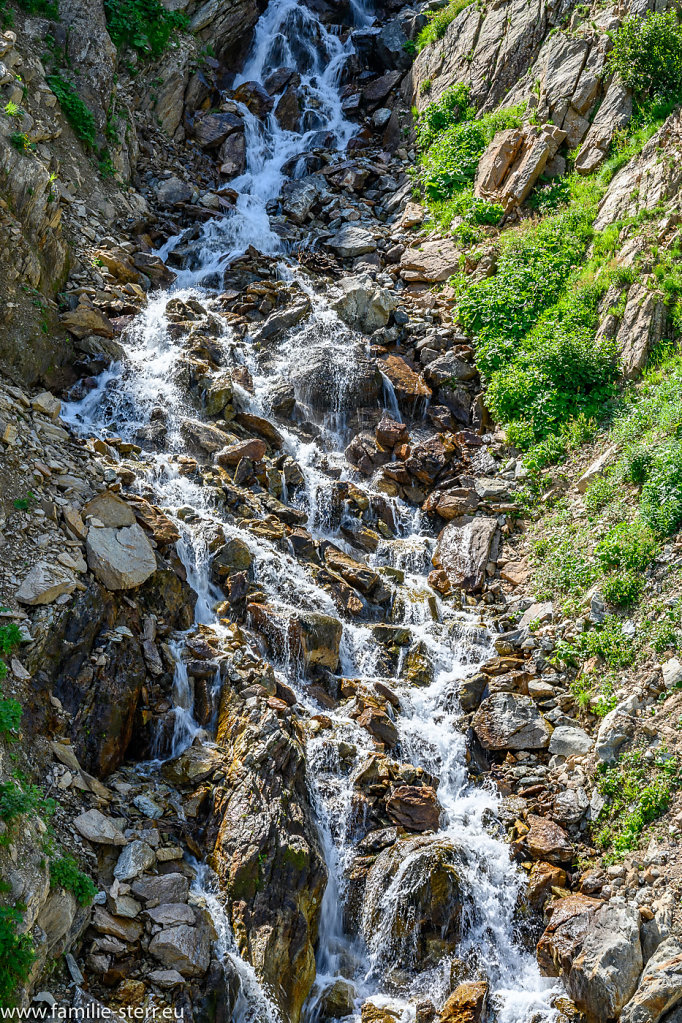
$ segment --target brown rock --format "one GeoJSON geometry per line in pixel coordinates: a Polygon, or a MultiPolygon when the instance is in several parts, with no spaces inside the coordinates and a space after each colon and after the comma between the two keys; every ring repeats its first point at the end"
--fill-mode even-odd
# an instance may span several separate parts
{"type": "Polygon", "coordinates": [[[484,981],[477,982],[467,982],[460,984],[448,998],[441,1012],[439,1019],[440,1023],[479,1023],[483,1020],[487,1002],[488,984],[484,981]]]}
{"type": "Polygon", "coordinates": [[[441,810],[435,791],[431,786],[420,786],[402,785],[395,788],[385,805],[389,816],[395,823],[401,825],[410,831],[438,831],[441,810]]]}
{"type": "Polygon", "coordinates": [[[216,462],[220,465],[231,467],[236,467],[242,458],[248,458],[254,461],[258,461],[262,459],[266,453],[267,447],[266,443],[260,439],[255,438],[227,446],[217,453],[216,458],[216,462]]]}
{"type": "Polygon", "coordinates": [[[537,957],[542,973],[548,976],[558,976],[562,973],[568,973],[573,959],[580,949],[585,934],[596,910],[603,905],[602,901],[579,894],[574,894],[561,899],[552,905],[550,921],[537,946],[537,957]]]}
{"type": "Polygon", "coordinates": [[[84,338],[88,335],[94,335],[112,339],[116,332],[113,324],[100,310],[90,303],[82,300],[76,309],[61,315],[61,321],[64,327],[78,339],[84,338]]]}
{"type": "Polygon", "coordinates": [[[530,855],[535,860],[545,860],[551,863],[567,863],[571,861],[574,854],[574,849],[565,830],[548,818],[528,814],[527,821],[530,827],[524,839],[530,855]]]}
{"type": "Polygon", "coordinates": [[[533,864],[529,877],[527,894],[530,906],[536,910],[541,910],[552,893],[552,888],[565,888],[567,879],[566,873],[562,868],[543,861],[538,861],[533,864]]]}
{"type": "Polygon", "coordinates": [[[398,740],[398,730],[385,711],[372,707],[366,707],[356,722],[361,726],[367,729],[374,738],[383,743],[390,748],[394,746],[398,740]]]}

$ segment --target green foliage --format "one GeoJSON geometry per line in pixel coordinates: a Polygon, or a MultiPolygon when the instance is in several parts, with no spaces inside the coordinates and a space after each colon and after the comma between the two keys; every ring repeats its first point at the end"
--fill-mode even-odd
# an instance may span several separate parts
{"type": "Polygon", "coordinates": [[[36,814],[44,818],[52,817],[55,807],[55,802],[45,796],[40,788],[24,779],[19,778],[18,782],[14,780],[0,783],[0,819],[10,826],[21,817],[30,814],[36,814]]]}
{"type": "Polygon", "coordinates": [[[633,571],[626,571],[611,575],[605,578],[601,586],[601,590],[605,599],[609,604],[624,608],[632,605],[637,602],[644,587],[644,579],[641,574],[633,571]]]}
{"type": "Polygon", "coordinates": [[[648,567],[659,551],[659,545],[651,528],[639,518],[632,521],[620,523],[613,527],[595,547],[595,554],[604,572],[616,568],[642,572],[648,567]]]}
{"type": "MultiPolygon", "coordinates": [[[[31,934],[17,932],[23,923],[23,906],[16,906],[0,906],[0,1008],[12,1007],[15,1003],[15,994],[28,978],[35,956],[31,934]]],[[[3,884],[5,891],[9,886],[3,884]]]]}
{"type": "Polygon", "coordinates": [[[579,652],[584,659],[595,656],[599,657],[611,668],[616,669],[628,667],[635,661],[635,649],[633,641],[623,634],[620,620],[614,616],[607,615],[603,625],[594,627],[580,636],[577,644],[579,652]]]}
{"type": "Polygon", "coordinates": [[[35,145],[26,133],[18,132],[12,132],[9,137],[10,143],[15,150],[25,155],[27,155],[35,149],[35,145]]]}
{"type": "Polygon", "coordinates": [[[94,148],[96,135],[96,126],[94,116],[90,110],[77,93],[73,85],[59,74],[47,75],[46,81],[57,98],[64,114],[78,138],[89,148],[94,148]]]}
{"type": "Polygon", "coordinates": [[[3,112],[8,116],[12,118],[16,118],[20,119],[23,115],[23,113],[18,105],[12,101],[8,101],[3,108],[3,112]]]}
{"type": "Polygon", "coordinates": [[[0,698],[0,736],[8,736],[15,737],[20,727],[22,715],[22,707],[20,703],[13,699],[0,698]]]}
{"type": "Polygon", "coordinates": [[[22,637],[21,631],[16,624],[12,623],[4,626],[0,626],[0,653],[6,656],[21,643],[22,637]]]}
{"type": "Polygon", "coordinates": [[[682,28],[679,24],[675,10],[648,13],[643,19],[635,15],[627,17],[613,39],[613,46],[606,63],[606,74],[616,73],[626,86],[632,90],[637,97],[669,97],[678,98],[682,89],[682,28]]]}
{"type": "Polygon", "coordinates": [[[463,121],[470,120],[475,116],[475,108],[470,103],[470,87],[462,83],[459,83],[444,91],[439,99],[431,103],[418,115],[416,127],[417,143],[421,151],[427,150],[443,131],[463,121]]]}
{"type": "Polygon", "coordinates": [[[682,441],[673,440],[658,448],[652,458],[647,475],[647,479],[642,488],[640,507],[641,515],[658,536],[664,537],[673,534],[682,523],[682,441]]]}
{"type": "Polygon", "coordinates": [[[464,117],[438,132],[421,156],[418,171],[419,181],[429,200],[446,201],[456,191],[473,182],[480,158],[497,131],[520,125],[524,107],[518,106],[513,108],[498,110],[474,119],[464,117]]]}
{"type": "Polygon", "coordinates": [[[589,559],[585,535],[577,524],[573,523],[560,528],[551,530],[534,544],[533,555],[536,567],[535,575],[537,596],[541,599],[548,599],[554,597],[556,593],[577,595],[585,591],[596,578],[597,572],[594,563],[589,559]]]}
{"type": "Polygon", "coordinates": [[[609,504],[616,494],[616,489],[615,484],[611,478],[607,476],[601,476],[594,480],[589,486],[584,496],[585,505],[589,513],[594,514],[608,504],[609,504]]]}
{"type": "Polygon", "coordinates": [[[474,0],[450,0],[446,7],[429,13],[429,22],[421,31],[418,36],[416,48],[418,52],[444,36],[447,29],[459,14],[471,4],[474,0]]]}
{"type": "Polygon", "coordinates": [[[637,750],[623,755],[615,766],[600,765],[597,781],[598,789],[607,802],[598,819],[599,829],[596,836],[597,843],[603,850],[613,850],[617,857],[638,848],[641,835],[646,826],[658,819],[669,807],[673,792],[679,789],[681,781],[678,760],[663,750],[647,760],[641,751],[637,750]]]}
{"type": "Polygon", "coordinates": [[[14,500],[13,503],[14,508],[19,511],[28,511],[37,500],[36,496],[32,491],[28,491],[26,498],[19,498],[14,500]]]}
{"type": "Polygon", "coordinates": [[[166,48],[172,35],[179,31],[186,31],[190,22],[183,12],[166,10],[159,0],[104,0],[104,7],[110,36],[117,47],[129,47],[146,56],[158,57],[166,48]]]}
{"type": "Polygon", "coordinates": [[[66,854],[50,861],[50,879],[51,887],[60,887],[72,892],[80,905],[85,906],[91,904],[97,892],[97,888],[88,875],[81,871],[76,860],[73,856],[66,854]]]}

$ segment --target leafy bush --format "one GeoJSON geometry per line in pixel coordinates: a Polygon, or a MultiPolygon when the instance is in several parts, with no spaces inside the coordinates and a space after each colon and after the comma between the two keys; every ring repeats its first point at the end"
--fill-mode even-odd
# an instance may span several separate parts
{"type": "Polygon", "coordinates": [[[585,505],[588,511],[593,514],[611,502],[616,492],[615,482],[609,476],[601,476],[594,480],[589,486],[584,496],[585,505]]]}
{"type": "Polygon", "coordinates": [[[586,539],[578,529],[569,528],[564,530],[555,530],[536,543],[533,552],[536,565],[536,579],[537,595],[539,599],[549,599],[555,596],[557,592],[564,594],[579,594],[589,587],[595,579],[597,574],[595,566],[587,556],[586,539]]]}
{"type": "Polygon", "coordinates": [[[627,571],[609,576],[603,581],[601,588],[604,597],[607,603],[621,607],[629,607],[638,600],[644,586],[644,579],[641,574],[631,571],[627,571]]]}
{"type": "MultiPolygon", "coordinates": [[[[18,934],[18,928],[23,924],[23,906],[0,906],[0,1008],[14,1007],[15,1001],[15,992],[28,978],[35,956],[32,939],[29,933],[18,934]]],[[[5,890],[10,886],[2,885],[5,890]]]]}
{"type": "Polygon", "coordinates": [[[624,754],[614,767],[600,766],[597,782],[599,791],[606,798],[606,804],[599,817],[600,828],[597,834],[597,842],[604,849],[612,849],[616,854],[620,855],[637,848],[644,828],[663,814],[669,807],[673,792],[680,787],[679,765],[676,759],[661,750],[653,762],[645,760],[641,751],[634,751],[624,754]]]}
{"type": "Polygon", "coordinates": [[[15,150],[25,155],[27,155],[35,149],[35,143],[33,143],[27,134],[22,132],[12,132],[9,137],[10,143],[15,150]]]}
{"type": "Polygon", "coordinates": [[[607,615],[602,626],[598,626],[584,633],[579,637],[578,648],[584,658],[596,656],[601,658],[609,667],[615,669],[628,667],[633,663],[635,656],[635,650],[633,641],[624,635],[620,621],[614,616],[607,615]]]}
{"type": "Polygon", "coordinates": [[[665,537],[675,532],[682,523],[682,441],[674,440],[659,448],[653,458],[649,469],[648,478],[642,489],[640,504],[640,511],[643,518],[651,527],[658,536],[665,537]]]}
{"type": "Polygon", "coordinates": [[[428,198],[434,200],[446,200],[457,190],[469,184],[474,179],[480,158],[496,132],[505,128],[519,127],[524,107],[517,107],[495,111],[475,119],[462,119],[438,132],[421,157],[419,169],[419,180],[428,198]]]}
{"type": "Polygon", "coordinates": [[[186,30],[189,24],[187,16],[182,12],[166,10],[159,0],[104,0],[105,15],[110,36],[117,47],[130,47],[145,55],[155,57],[160,55],[168,44],[173,33],[186,30]]]}
{"type": "Polygon", "coordinates": [[[595,554],[603,570],[607,571],[612,568],[617,568],[641,572],[647,568],[658,552],[659,545],[651,528],[639,518],[633,521],[621,523],[613,527],[595,547],[595,554]]]}
{"type": "Polygon", "coordinates": [[[60,887],[72,892],[80,905],[85,906],[91,904],[97,892],[97,888],[88,875],[81,871],[73,856],[67,854],[50,861],[50,879],[51,887],[60,887]]]}
{"type": "Polygon", "coordinates": [[[660,12],[649,12],[643,19],[635,15],[626,18],[613,39],[613,47],[607,61],[606,68],[607,74],[616,73],[625,85],[641,98],[654,96],[678,98],[682,89],[682,30],[675,10],[660,12]]]}
{"type": "Polygon", "coordinates": [[[417,142],[421,151],[428,149],[440,133],[456,124],[472,119],[475,115],[475,107],[470,105],[470,87],[462,83],[459,83],[444,91],[439,99],[429,104],[418,117],[416,127],[417,142]]]}
{"type": "Polygon", "coordinates": [[[15,736],[20,727],[23,710],[21,705],[17,700],[0,698],[0,736],[15,736]]]}
{"type": "Polygon", "coordinates": [[[48,818],[54,813],[55,805],[54,800],[47,798],[39,787],[20,778],[19,784],[14,779],[0,784],[0,819],[9,825],[24,815],[33,813],[48,818]]]}
{"type": "Polygon", "coordinates": [[[459,14],[471,4],[474,0],[450,0],[447,6],[428,15],[429,21],[419,34],[416,47],[418,52],[444,36],[447,29],[459,14]]]}
{"type": "Polygon", "coordinates": [[[5,656],[11,653],[13,649],[21,643],[22,637],[21,631],[16,624],[12,623],[5,626],[0,626],[0,652],[5,656]]]}
{"type": "Polygon", "coordinates": [[[58,74],[47,75],[46,81],[57,98],[66,118],[77,136],[85,145],[91,148],[95,146],[96,126],[93,114],[80,97],[71,83],[58,74]]]}

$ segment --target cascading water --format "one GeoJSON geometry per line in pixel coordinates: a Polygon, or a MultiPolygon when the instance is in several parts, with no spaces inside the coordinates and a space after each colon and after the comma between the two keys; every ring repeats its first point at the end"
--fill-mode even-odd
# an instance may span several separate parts
{"type": "MultiPolygon", "coordinates": [[[[308,742],[309,781],[329,875],[321,916],[316,982],[303,1014],[307,1023],[319,1020],[325,991],[339,979],[353,987],[356,1011],[347,1019],[358,1022],[363,999],[398,1010],[405,1023],[414,1019],[414,1001],[428,996],[439,1006],[450,989],[451,955],[418,969],[413,961],[416,930],[409,926],[411,908],[428,862],[441,855],[455,862],[462,905],[457,957],[471,976],[487,977],[496,1023],[547,1023],[555,1018],[551,985],[540,977],[534,958],[515,943],[513,916],[520,883],[503,840],[492,833],[489,821],[498,801],[492,791],[468,781],[465,739],[460,729],[456,683],[490,655],[490,641],[483,623],[439,600],[426,584],[434,540],[421,532],[420,513],[378,492],[372,496],[391,512],[399,536],[381,543],[368,563],[405,575],[394,596],[393,621],[403,623],[431,666],[431,679],[422,689],[401,681],[402,659],[390,681],[401,704],[395,719],[401,760],[440,779],[441,828],[410,846],[387,888],[367,890],[358,931],[348,934],[349,869],[356,853],[351,774],[375,748],[371,737],[343,708],[327,711],[337,743],[315,733],[308,742]],[[354,753],[342,763],[337,750],[342,739],[354,753]],[[395,927],[400,913],[409,925],[395,927]]],[[[119,436],[143,445],[154,436],[156,453],[146,453],[139,463],[145,486],[175,521],[181,534],[178,551],[197,596],[196,621],[221,633],[215,607],[223,596],[211,580],[206,528],[219,523],[226,537],[239,537],[252,552],[254,577],[270,602],[287,614],[303,609],[337,614],[333,600],[297,559],[223,518],[204,487],[182,474],[178,460],[184,449],[181,421],[197,412],[179,384],[183,347],[169,328],[165,311],[169,299],[213,301],[207,285],[251,245],[266,254],[284,256],[284,245],[268,218],[267,203],[279,194],[288,174],[296,174],[322,135],[341,151],[357,129],[343,117],[339,82],[353,42],[328,29],[298,0],[272,0],[257,26],[252,49],[238,82],[261,81],[282,66],[299,73],[304,102],[299,133],[282,129],[272,113],[263,121],[246,111],[247,171],[230,185],[239,193],[234,212],[203,229],[191,267],[182,271],[172,295],[158,292],[126,335],[126,358],[105,372],[84,400],[66,407],[64,414],[79,430],[119,436]]],[[[334,481],[354,479],[342,455],[351,403],[347,401],[364,341],[342,324],[305,277],[282,262],[281,278],[294,282],[311,301],[311,314],[263,357],[227,329],[219,339],[226,365],[249,367],[254,393],[237,390],[242,411],[268,415],[273,382],[317,358],[324,361],[325,409],[308,407],[320,435],[312,441],[278,425],[286,452],[298,462],[305,481],[294,500],[305,510],[310,533],[345,548],[332,512],[334,481]]],[[[280,1017],[248,965],[239,959],[218,892],[204,868],[200,868],[196,885],[211,910],[219,936],[219,954],[236,968],[240,985],[234,1023],[277,1023],[280,1017]]],[[[381,649],[369,626],[345,623],[341,645],[341,675],[370,685],[383,675],[381,649]]],[[[190,682],[180,657],[182,637],[176,642],[175,727],[166,755],[180,753],[201,731],[193,718],[190,682]]],[[[312,714],[320,712],[284,642],[278,670],[312,714]]],[[[395,390],[384,378],[384,408],[398,416],[395,390]]],[[[314,399],[305,380],[297,382],[297,400],[306,407],[314,399]]],[[[370,20],[358,2],[352,7],[358,25],[370,20]]],[[[176,237],[160,253],[165,257],[181,243],[176,237]]]]}

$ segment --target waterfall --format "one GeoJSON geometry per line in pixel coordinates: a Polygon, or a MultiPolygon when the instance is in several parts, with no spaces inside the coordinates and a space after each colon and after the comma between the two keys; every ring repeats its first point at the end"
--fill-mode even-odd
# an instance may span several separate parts
{"type": "MultiPolygon", "coordinates": [[[[181,386],[182,341],[169,327],[165,310],[169,298],[198,299],[209,308],[215,294],[208,284],[250,246],[281,259],[281,278],[296,282],[311,300],[311,313],[268,351],[266,359],[227,327],[218,341],[227,366],[249,366],[255,393],[239,392],[243,408],[267,417],[273,381],[321,357],[325,367],[325,410],[319,411],[305,379],[297,385],[297,397],[320,431],[313,441],[278,423],[285,451],[299,464],[305,483],[294,498],[315,538],[345,545],[332,515],[334,483],[357,479],[343,457],[357,355],[368,343],[343,324],[306,277],[287,263],[284,243],[271,225],[266,204],[279,195],[289,169],[296,175],[323,133],[342,152],[357,128],[343,117],[340,84],[345,64],[352,52],[352,33],[344,40],[298,0],[272,0],[257,25],[251,50],[237,83],[260,81],[283,66],[298,71],[305,99],[300,132],[283,130],[272,113],[261,121],[245,109],[247,156],[245,173],[230,184],[239,193],[234,212],[203,227],[193,268],[182,270],[172,293],[158,291],[124,336],[125,358],[105,371],[83,401],[64,406],[64,417],[85,435],[118,436],[142,445],[139,466],[146,486],[180,529],[179,554],[197,598],[196,623],[221,631],[215,606],[223,597],[211,579],[206,529],[213,524],[246,543],[253,556],[253,575],[270,602],[287,613],[302,609],[338,614],[332,598],[295,557],[223,518],[202,486],[179,472],[177,456],[183,454],[182,418],[196,415],[181,386]]],[[[491,655],[491,641],[485,625],[475,616],[437,598],[426,582],[435,541],[422,527],[420,512],[362,482],[366,493],[392,511],[398,537],[382,540],[367,564],[405,574],[395,595],[393,622],[405,627],[430,666],[431,678],[419,688],[404,677],[404,651],[392,677],[386,680],[380,647],[370,626],[345,621],[341,646],[341,674],[368,685],[388,680],[401,704],[395,719],[402,761],[439,779],[438,797],[443,810],[440,829],[412,844],[386,890],[367,891],[363,909],[364,935],[347,927],[348,872],[357,851],[350,775],[375,748],[371,737],[344,709],[326,710],[336,735],[353,750],[352,762],[340,763],[337,748],[318,733],[308,740],[309,783],[329,875],[321,916],[316,982],[303,1015],[307,1023],[317,1021],[324,992],[338,979],[350,984],[356,1006],[349,1023],[359,1022],[363,999],[393,1008],[408,1023],[420,997],[441,1005],[450,988],[451,956],[423,969],[410,960],[414,931],[407,927],[396,939],[396,913],[410,913],[410,899],[423,880],[423,864],[435,854],[455,859],[462,896],[462,921],[457,957],[475,977],[487,977],[496,1023],[547,1023],[557,1017],[550,1004],[557,989],[541,977],[533,956],[519,946],[514,931],[514,910],[521,881],[504,841],[489,826],[499,801],[492,789],[469,781],[457,693],[457,683],[491,655]],[[399,959],[404,976],[393,976],[399,959]]],[[[240,988],[234,1018],[237,1023],[278,1023],[279,1017],[250,966],[239,958],[218,890],[200,865],[196,889],[205,899],[217,926],[219,956],[237,971],[240,988]]],[[[193,716],[190,679],[181,658],[182,636],[173,648],[177,663],[174,683],[175,723],[170,754],[179,754],[201,731],[193,716]]],[[[307,710],[320,712],[297,665],[284,652],[276,668],[307,710]]],[[[383,377],[384,406],[396,419],[400,415],[394,387],[383,377]]],[[[358,26],[372,19],[358,0],[351,5],[358,26]]],[[[170,239],[159,253],[164,258],[180,244],[181,237],[170,239]]]]}

